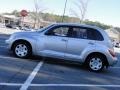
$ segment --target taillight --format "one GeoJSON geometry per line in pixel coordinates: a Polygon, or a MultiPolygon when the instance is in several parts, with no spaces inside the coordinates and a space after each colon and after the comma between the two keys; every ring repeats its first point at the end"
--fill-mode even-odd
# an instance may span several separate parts
{"type": "Polygon", "coordinates": [[[114,57],[116,57],[116,55],[114,51],[114,50],[109,49],[109,53],[114,57]]]}

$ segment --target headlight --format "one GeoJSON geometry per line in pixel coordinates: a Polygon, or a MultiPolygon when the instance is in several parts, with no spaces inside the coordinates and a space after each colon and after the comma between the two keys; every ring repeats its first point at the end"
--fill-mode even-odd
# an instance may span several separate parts
{"type": "Polygon", "coordinates": [[[5,42],[9,44],[9,42],[13,40],[14,38],[15,40],[15,35],[14,34],[10,36],[9,39],[8,38],[5,42]]]}
{"type": "Polygon", "coordinates": [[[11,35],[9,38],[9,40],[11,40],[15,38],[15,35],[11,35]]]}

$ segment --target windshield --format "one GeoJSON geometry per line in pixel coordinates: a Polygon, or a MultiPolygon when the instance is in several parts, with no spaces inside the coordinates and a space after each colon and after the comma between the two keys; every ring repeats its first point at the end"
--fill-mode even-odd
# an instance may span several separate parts
{"type": "Polygon", "coordinates": [[[36,31],[41,33],[42,32],[48,29],[53,26],[55,25],[53,24],[51,25],[49,25],[40,29],[36,30],[36,31]]]}

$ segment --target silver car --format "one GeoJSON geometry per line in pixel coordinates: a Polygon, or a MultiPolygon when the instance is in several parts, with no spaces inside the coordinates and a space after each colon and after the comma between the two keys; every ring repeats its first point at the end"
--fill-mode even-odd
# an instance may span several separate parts
{"type": "Polygon", "coordinates": [[[64,23],[61,23],[57,24],[53,24],[37,31],[31,32],[18,32],[13,34],[6,42],[8,45],[9,49],[13,51],[14,55],[20,58],[26,58],[32,55],[40,55],[40,56],[56,58],[61,59],[75,61],[83,64],[87,66],[90,70],[95,71],[95,72],[100,71],[106,66],[106,67],[115,65],[117,63],[117,59],[114,52],[112,43],[105,31],[97,27],[87,25],[64,23]]]}

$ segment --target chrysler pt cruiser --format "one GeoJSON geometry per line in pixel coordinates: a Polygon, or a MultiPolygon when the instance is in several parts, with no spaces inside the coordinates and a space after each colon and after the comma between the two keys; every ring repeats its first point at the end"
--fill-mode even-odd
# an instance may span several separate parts
{"type": "Polygon", "coordinates": [[[90,70],[95,71],[95,72],[100,71],[106,66],[106,67],[115,65],[117,63],[117,59],[115,55],[115,53],[113,49],[113,46],[109,37],[106,33],[105,31],[100,28],[94,26],[77,24],[63,23],[59,23],[57,24],[53,24],[49,26],[43,28],[37,31],[27,32],[19,32],[15,33],[12,35],[10,37],[6,42],[8,44],[8,48],[13,51],[14,55],[20,58],[26,58],[32,55],[37,55],[45,57],[49,57],[67,60],[75,61],[87,66],[90,70]]]}

